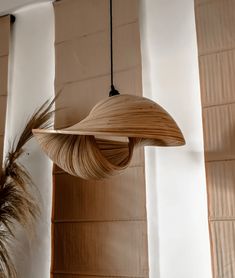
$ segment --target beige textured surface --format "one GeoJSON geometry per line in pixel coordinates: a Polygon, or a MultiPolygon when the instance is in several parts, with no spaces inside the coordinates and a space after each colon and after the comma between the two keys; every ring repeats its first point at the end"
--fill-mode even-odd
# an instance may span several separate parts
{"type": "Polygon", "coordinates": [[[114,220],[123,219],[127,220],[132,218],[137,219],[145,219],[145,205],[142,197],[144,185],[144,179],[143,166],[133,167],[128,168],[120,175],[113,178],[111,185],[110,180],[96,181],[90,182],[64,173],[55,176],[55,181],[56,185],[55,192],[55,215],[54,217],[55,221],[64,221],[69,219],[92,220],[114,220]],[[64,206],[59,205],[64,204],[64,203],[68,205],[64,206]]]}
{"type": "Polygon", "coordinates": [[[7,95],[8,76],[8,55],[0,57],[0,96],[3,95],[7,95]]]}
{"type": "Polygon", "coordinates": [[[232,278],[235,277],[235,266],[234,262],[235,256],[235,225],[234,221],[229,220],[217,221],[211,221],[210,223],[211,233],[211,237],[213,244],[212,250],[214,255],[213,259],[214,263],[214,277],[232,278]]]}
{"type": "Polygon", "coordinates": [[[128,277],[143,276],[147,275],[147,270],[146,266],[147,260],[147,251],[145,242],[146,232],[145,223],[140,221],[116,221],[114,222],[96,222],[57,224],[55,230],[55,270],[56,268],[58,273],[61,270],[66,272],[79,274],[116,276],[120,275],[120,270],[128,277]],[[61,240],[67,243],[61,246],[61,240]],[[71,259],[68,261],[68,257],[71,259]]]}
{"type": "Polygon", "coordinates": [[[124,276],[113,276],[95,275],[89,276],[91,275],[81,275],[73,273],[65,274],[67,273],[61,273],[59,274],[55,274],[54,277],[57,278],[69,278],[67,277],[72,278],[101,278],[99,277],[106,278],[127,278],[125,277],[130,278],[145,278],[145,276],[130,276],[132,277],[124,276]]]}
{"type": "MultiPolygon", "coordinates": [[[[90,79],[89,79],[68,84],[64,87],[63,85],[58,85],[55,91],[59,92],[62,88],[63,92],[56,102],[56,107],[62,111],[58,111],[56,119],[56,127],[59,128],[63,127],[67,125],[72,125],[86,117],[89,112],[93,107],[95,103],[108,96],[107,95],[107,89],[110,85],[110,75],[106,75],[100,77],[92,78],[92,83],[90,79]],[[86,105],[79,107],[79,111],[75,105],[72,106],[69,104],[73,101],[79,105],[79,99],[86,99],[86,105]],[[66,118],[64,111],[66,108],[66,118]]],[[[115,78],[118,90],[124,94],[127,93],[137,95],[141,92],[142,88],[141,79],[141,70],[139,66],[133,68],[122,71],[116,73],[115,78]]]]}
{"type": "MultiPolygon", "coordinates": [[[[55,9],[57,26],[56,31],[56,43],[62,42],[66,40],[70,40],[77,37],[81,37],[95,33],[102,32],[109,28],[109,11],[107,7],[109,4],[109,0],[79,0],[73,1],[75,0],[63,0],[63,2],[56,4],[55,9]],[[65,22],[64,18],[68,18],[65,22]],[[81,7],[78,9],[77,7],[81,7]]],[[[125,8],[123,8],[123,0],[115,0],[113,3],[113,23],[114,27],[127,24],[138,21],[138,6],[133,4],[133,0],[125,0],[125,8]]]]}
{"type": "Polygon", "coordinates": [[[0,121],[0,135],[4,135],[5,129],[5,122],[6,108],[7,100],[7,96],[0,96],[0,116],[1,114],[0,121]]]}
{"type": "Polygon", "coordinates": [[[209,211],[210,219],[214,220],[219,219],[233,219],[235,216],[235,194],[234,190],[235,178],[235,160],[229,161],[218,161],[207,163],[206,168],[207,176],[210,181],[210,185],[208,188],[210,199],[209,207],[209,211]]]}
{"type": "Polygon", "coordinates": [[[235,95],[234,91],[235,87],[234,75],[235,73],[235,0],[196,0],[195,4],[196,20],[198,39],[200,72],[201,94],[203,111],[204,135],[208,200],[209,223],[211,238],[211,249],[214,277],[232,278],[235,277],[235,176],[235,95]]]}
{"type": "MultiPolygon", "coordinates": [[[[56,59],[57,63],[56,68],[56,84],[86,80],[87,79],[108,75],[110,71],[109,58],[109,33],[107,32],[99,32],[86,36],[75,38],[72,40],[57,44],[56,59]]],[[[114,68],[115,71],[120,71],[139,66],[141,61],[136,58],[140,52],[139,34],[138,23],[134,22],[129,24],[118,27],[114,30],[114,68]],[[126,49],[133,49],[129,53],[126,49]]]]}
{"type": "MultiPolygon", "coordinates": [[[[104,277],[148,277],[147,234],[144,165],[143,151],[141,150],[135,156],[132,166],[119,176],[101,181],[86,181],[67,175],[55,166],[54,185],[54,200],[53,229],[54,233],[52,267],[52,277],[56,278],[75,277],[104,277]]],[[[108,95],[109,89],[109,57],[108,22],[109,0],[62,0],[54,4],[56,25],[56,78],[55,87],[57,92],[62,90],[60,98],[56,101],[56,107],[65,108],[56,114],[56,128],[71,125],[85,117],[96,103],[108,95]]],[[[137,95],[142,95],[141,75],[141,61],[138,18],[138,0],[114,0],[114,49],[115,79],[117,88],[122,92],[137,95]]]]}
{"type": "Polygon", "coordinates": [[[234,126],[235,122],[235,103],[231,104],[214,106],[203,109],[204,133],[205,152],[206,156],[206,161],[218,160],[231,159],[235,159],[235,146],[234,142],[235,134],[234,126]]]}
{"type": "Polygon", "coordinates": [[[0,153],[1,157],[0,158],[0,162],[2,163],[3,147],[4,143],[4,139],[3,135],[0,135],[0,153]]]}
{"type": "Polygon", "coordinates": [[[232,50],[219,53],[215,53],[203,56],[200,57],[201,86],[202,96],[202,103],[204,107],[214,105],[225,104],[235,102],[235,93],[234,95],[235,87],[235,78],[234,80],[235,72],[235,50],[232,50]],[[217,77],[215,80],[215,76],[217,77]]]}
{"type": "Polygon", "coordinates": [[[212,1],[204,1],[204,4],[196,6],[196,15],[198,36],[199,54],[201,55],[210,54],[214,52],[219,52],[229,50],[235,48],[235,30],[234,26],[235,22],[235,17],[234,13],[235,7],[235,0],[214,0],[212,1]]]}
{"type": "Polygon", "coordinates": [[[7,99],[7,95],[8,73],[8,57],[9,51],[10,29],[10,17],[8,16],[3,16],[5,17],[0,17],[0,165],[2,164],[3,154],[3,145],[4,141],[5,125],[6,111],[7,99]]]}
{"type": "Polygon", "coordinates": [[[9,46],[10,28],[10,16],[2,16],[4,17],[0,17],[0,43],[1,41],[0,50],[0,57],[3,56],[8,56],[9,52],[9,46]]]}

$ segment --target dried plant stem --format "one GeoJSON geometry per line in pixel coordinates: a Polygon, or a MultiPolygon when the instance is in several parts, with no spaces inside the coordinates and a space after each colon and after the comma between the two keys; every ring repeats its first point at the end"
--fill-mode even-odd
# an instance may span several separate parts
{"type": "Polygon", "coordinates": [[[16,278],[17,274],[9,252],[9,241],[15,237],[14,232],[14,227],[17,222],[27,230],[29,230],[30,225],[35,218],[39,215],[40,210],[33,193],[33,188],[34,186],[32,181],[24,166],[19,163],[19,159],[24,153],[24,148],[26,144],[33,136],[32,129],[39,128],[47,128],[51,126],[51,120],[53,113],[52,109],[55,99],[51,101],[47,101],[31,116],[21,134],[14,141],[6,157],[3,168],[1,169],[0,176],[0,278],[16,278]]]}

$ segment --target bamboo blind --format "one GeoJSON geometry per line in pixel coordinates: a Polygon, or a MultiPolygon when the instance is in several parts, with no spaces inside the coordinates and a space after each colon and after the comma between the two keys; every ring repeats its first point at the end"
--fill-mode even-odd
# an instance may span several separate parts
{"type": "Polygon", "coordinates": [[[0,165],[2,165],[3,153],[3,148],[4,138],[5,128],[6,110],[7,102],[8,80],[8,61],[9,51],[10,29],[10,16],[2,16],[4,17],[0,17],[0,165]]]}
{"type": "MultiPolygon", "coordinates": [[[[146,207],[144,163],[143,151],[141,148],[136,154],[130,167],[121,174],[112,178],[99,181],[86,181],[69,175],[55,166],[54,173],[54,198],[52,222],[53,226],[52,261],[51,273],[53,278],[82,277],[148,277],[147,238],[146,207]]],[[[110,89],[109,24],[109,0],[63,0],[54,3],[56,40],[55,39],[56,59],[56,74],[55,87],[57,92],[63,90],[56,102],[56,107],[65,109],[57,112],[55,122],[56,128],[60,128],[74,124],[86,116],[90,110],[98,101],[107,96],[110,89]]],[[[115,83],[118,90],[123,93],[142,95],[141,75],[141,60],[138,15],[138,0],[114,0],[113,4],[114,14],[114,61],[115,83]]]]}
{"type": "Polygon", "coordinates": [[[198,39],[201,90],[204,136],[208,196],[209,226],[210,230],[213,271],[214,277],[235,278],[235,27],[235,0],[195,0],[196,23],[198,39]]]}

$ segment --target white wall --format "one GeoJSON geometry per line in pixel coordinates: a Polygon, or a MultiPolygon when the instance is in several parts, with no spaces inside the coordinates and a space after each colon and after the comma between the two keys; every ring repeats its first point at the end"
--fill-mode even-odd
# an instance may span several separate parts
{"type": "Polygon", "coordinates": [[[207,216],[207,201],[203,151],[203,141],[198,67],[196,35],[194,17],[194,0],[146,0],[140,1],[142,5],[141,24],[143,67],[143,86],[145,96],[153,99],[165,108],[176,120],[183,132],[187,143],[186,147],[170,148],[146,148],[147,201],[149,244],[150,278],[211,278],[211,268],[209,238],[207,216]]]}
{"type": "MultiPolygon", "coordinates": [[[[44,3],[26,7],[15,12],[16,21],[13,27],[12,41],[10,54],[9,85],[9,96],[7,116],[7,132],[5,140],[6,143],[21,131],[27,119],[33,112],[38,107],[47,99],[54,94],[54,11],[51,3],[44,3]]],[[[23,231],[19,229],[17,237],[18,241],[16,246],[13,251],[19,278],[45,278],[50,277],[50,248],[51,244],[50,235],[51,209],[52,181],[51,169],[52,165],[47,158],[39,148],[34,139],[27,147],[27,151],[30,155],[24,157],[23,162],[40,192],[41,215],[36,224],[36,229],[35,234],[28,238],[23,231]]]]}
{"type": "Polygon", "coordinates": [[[24,6],[31,4],[39,3],[44,2],[48,2],[52,0],[0,0],[0,15],[4,15],[8,13],[11,13],[18,9],[22,8],[24,6]]]}

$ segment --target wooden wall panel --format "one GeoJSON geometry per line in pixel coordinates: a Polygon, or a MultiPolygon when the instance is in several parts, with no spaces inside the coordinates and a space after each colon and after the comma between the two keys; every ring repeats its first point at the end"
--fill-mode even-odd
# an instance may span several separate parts
{"type": "MultiPolygon", "coordinates": [[[[110,276],[97,276],[81,275],[71,274],[73,275],[69,274],[54,274],[54,278],[95,278],[93,277],[97,278],[95,277],[100,278],[98,277],[106,278],[110,278],[110,276]]],[[[123,278],[123,276],[115,276],[115,278],[123,278]]],[[[129,277],[132,278],[136,278],[134,277],[129,277]]],[[[137,278],[141,278],[143,277],[139,277],[137,278]]]]}
{"type": "Polygon", "coordinates": [[[235,160],[226,160],[224,161],[217,161],[211,162],[206,164],[206,170],[208,178],[210,182],[210,186],[208,188],[210,198],[209,207],[209,214],[211,220],[222,219],[227,219],[225,218],[232,219],[235,215],[235,194],[234,190],[235,178],[235,160]]]}
{"type": "Polygon", "coordinates": [[[235,81],[234,77],[235,71],[235,0],[195,0],[195,6],[196,22],[198,43],[201,91],[205,153],[208,199],[209,229],[210,227],[212,261],[214,277],[235,278],[235,170],[235,81]]]}
{"type": "Polygon", "coordinates": [[[206,161],[220,160],[229,159],[235,159],[235,146],[234,141],[235,131],[233,128],[235,124],[235,103],[230,104],[214,106],[203,109],[204,132],[205,154],[206,161]]]}
{"type": "Polygon", "coordinates": [[[4,136],[2,135],[0,135],[0,153],[1,157],[0,158],[0,162],[2,165],[3,155],[3,150],[4,140],[4,136]]]}
{"type": "MultiPolygon", "coordinates": [[[[143,150],[139,150],[135,155],[130,167],[120,175],[100,181],[87,181],[68,175],[56,166],[54,170],[54,201],[52,221],[53,225],[52,260],[51,274],[54,278],[77,277],[148,277],[147,231],[144,162],[143,150]]],[[[110,90],[109,18],[109,0],[62,0],[54,3],[56,34],[55,42],[56,54],[56,69],[55,88],[57,93],[62,92],[56,102],[56,107],[61,109],[56,113],[55,124],[57,128],[73,124],[85,117],[97,102],[107,96],[110,90]]],[[[138,0],[113,0],[114,18],[114,67],[116,87],[123,93],[142,95],[141,59],[138,17],[138,0]]]]}
{"type": "Polygon", "coordinates": [[[143,185],[145,181],[144,177],[143,166],[131,167],[118,176],[112,178],[112,184],[109,179],[92,182],[80,179],[72,176],[65,173],[56,175],[55,180],[56,185],[55,192],[55,211],[54,220],[57,221],[72,219],[87,220],[92,220],[96,221],[101,219],[105,221],[121,220],[126,219],[124,220],[135,218],[135,219],[144,220],[146,216],[145,213],[145,202],[143,194],[143,185]],[[59,205],[64,202],[68,205],[65,208],[59,205]]]}
{"type": "Polygon", "coordinates": [[[232,278],[235,277],[235,264],[233,263],[235,258],[235,225],[234,221],[227,220],[217,221],[211,221],[210,225],[211,229],[211,237],[213,244],[212,253],[214,264],[213,262],[214,268],[214,277],[232,278]]]}
{"type": "Polygon", "coordinates": [[[10,30],[10,16],[2,16],[4,17],[0,17],[0,165],[2,164],[3,154],[3,145],[4,141],[5,125],[6,116],[7,96],[8,74],[8,60],[9,52],[10,30]]]}
{"type": "Polygon", "coordinates": [[[0,122],[0,135],[4,135],[5,129],[5,122],[6,108],[7,100],[7,96],[0,96],[0,111],[1,115],[0,122]]]}
{"type": "Polygon", "coordinates": [[[235,102],[235,96],[234,92],[235,88],[235,81],[234,77],[235,73],[235,50],[230,50],[224,52],[206,55],[202,55],[200,58],[201,85],[202,97],[202,103],[203,107],[214,105],[225,104],[235,102]]]}
{"type": "MultiPolygon", "coordinates": [[[[57,59],[56,74],[56,83],[68,83],[101,76],[108,75],[110,71],[110,67],[109,63],[110,59],[109,54],[109,32],[99,32],[88,36],[76,37],[75,39],[64,42],[58,44],[56,54],[57,59]]],[[[140,51],[138,24],[135,22],[123,26],[117,27],[114,36],[114,60],[115,58],[114,70],[120,71],[136,67],[140,65],[140,60],[136,59],[140,51]],[[133,49],[130,53],[126,49],[133,49]]]]}
{"type": "Polygon", "coordinates": [[[0,96],[5,95],[7,95],[8,76],[8,55],[5,55],[0,57],[0,96]]]}
{"type": "Polygon", "coordinates": [[[8,56],[9,52],[9,48],[10,30],[10,16],[8,15],[6,16],[4,16],[0,17],[0,43],[1,41],[0,48],[0,57],[7,56],[8,56]]]}
{"type": "MultiPolygon", "coordinates": [[[[109,11],[107,7],[109,0],[88,0],[90,1],[82,0],[62,0],[62,3],[57,2],[55,6],[56,22],[56,43],[64,41],[73,39],[77,37],[81,37],[96,33],[101,32],[109,28],[109,11]]],[[[134,4],[133,6],[133,0],[125,0],[125,7],[123,7],[123,0],[115,0],[113,3],[113,24],[115,27],[132,23],[138,21],[139,12],[138,5],[134,4]]]]}
{"type": "MultiPolygon", "coordinates": [[[[56,124],[59,128],[69,124],[70,125],[76,123],[77,119],[82,119],[87,116],[88,113],[95,103],[96,103],[102,98],[107,97],[107,89],[110,85],[110,77],[107,75],[97,77],[92,79],[92,83],[89,79],[76,82],[69,83],[65,85],[58,85],[56,89],[58,93],[63,88],[63,93],[57,101],[57,108],[66,108],[66,111],[68,111],[65,116],[64,110],[58,111],[56,119],[56,124]],[[79,98],[86,99],[86,106],[82,106],[79,110],[74,106],[70,106],[71,98],[78,103],[78,91],[79,93],[79,98]]],[[[141,91],[141,71],[139,66],[134,68],[121,71],[116,73],[115,78],[119,90],[124,93],[135,94],[139,94],[141,91]]]]}
{"type": "Polygon", "coordinates": [[[146,232],[145,227],[141,221],[109,221],[105,222],[101,221],[97,222],[79,222],[62,224],[64,223],[57,224],[55,228],[55,258],[54,262],[57,272],[65,272],[86,275],[102,276],[104,275],[118,277],[121,270],[124,277],[144,277],[146,274],[146,265],[147,253],[145,240],[146,232]],[[62,242],[65,244],[60,244],[62,242]]]}
{"type": "Polygon", "coordinates": [[[233,49],[235,46],[235,31],[234,27],[235,21],[235,16],[234,12],[235,8],[235,4],[234,0],[213,0],[209,1],[204,1],[196,6],[196,14],[198,37],[199,55],[210,54],[227,50],[233,49]]]}

